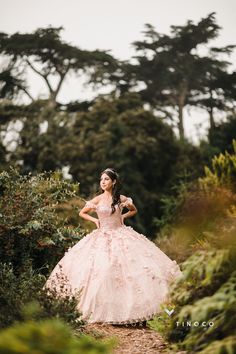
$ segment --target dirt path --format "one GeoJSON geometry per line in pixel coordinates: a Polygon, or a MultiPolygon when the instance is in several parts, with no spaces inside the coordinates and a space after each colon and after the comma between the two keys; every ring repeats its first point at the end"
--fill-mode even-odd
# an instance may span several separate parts
{"type": "MultiPolygon", "coordinates": [[[[113,354],[163,354],[174,353],[168,349],[168,345],[160,335],[155,331],[144,325],[130,326],[122,326],[103,324],[88,324],[86,327],[86,332],[91,335],[97,338],[106,338],[114,336],[118,339],[119,343],[113,352],[113,354]]],[[[183,352],[178,352],[178,354],[185,353],[183,352]]]]}

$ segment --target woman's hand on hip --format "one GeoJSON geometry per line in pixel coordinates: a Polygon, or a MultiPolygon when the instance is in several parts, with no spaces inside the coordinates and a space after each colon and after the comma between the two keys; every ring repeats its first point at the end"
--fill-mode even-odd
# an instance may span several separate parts
{"type": "Polygon", "coordinates": [[[98,229],[99,227],[100,229],[100,223],[99,219],[95,219],[94,222],[98,229]]]}

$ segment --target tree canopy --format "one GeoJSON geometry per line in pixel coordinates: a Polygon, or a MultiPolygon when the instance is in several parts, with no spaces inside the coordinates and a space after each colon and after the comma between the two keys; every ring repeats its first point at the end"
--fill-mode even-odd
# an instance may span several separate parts
{"type": "Polygon", "coordinates": [[[234,46],[230,45],[222,48],[210,47],[209,42],[218,36],[220,28],[216,21],[214,12],[196,23],[189,21],[181,26],[172,26],[170,35],[158,33],[152,25],[147,24],[144,33],[144,39],[133,43],[136,53],[135,57],[125,61],[115,59],[108,51],[96,50],[88,51],[66,42],[61,37],[62,27],[40,28],[31,33],[0,34],[0,53],[5,62],[0,75],[0,125],[1,129],[0,160],[1,168],[11,164],[19,169],[23,174],[66,169],[73,180],[81,182],[81,193],[87,197],[96,192],[98,174],[107,166],[112,166],[121,172],[124,182],[124,193],[129,194],[136,200],[141,213],[135,218],[140,231],[147,231],[151,233],[158,223],[152,221],[163,214],[164,200],[170,196],[175,198],[177,189],[182,180],[190,180],[201,175],[204,165],[215,152],[223,149],[225,136],[229,147],[234,134],[233,130],[234,122],[229,123],[230,128],[218,127],[215,121],[215,113],[218,109],[234,116],[236,72],[228,72],[230,63],[223,59],[233,51],[234,46]],[[64,104],[58,103],[58,95],[65,79],[69,75],[86,76],[93,88],[112,84],[110,94],[96,96],[93,100],[80,101],[78,92],[78,100],[64,104]],[[186,107],[200,107],[206,109],[209,114],[211,126],[209,133],[209,142],[202,143],[200,147],[195,147],[186,140],[184,129],[184,112],[186,107]],[[26,76],[29,69],[43,79],[48,89],[48,95],[45,100],[34,99],[30,92],[30,86],[26,76]],[[15,99],[20,92],[26,93],[32,99],[30,104],[16,104],[15,99]],[[176,122],[179,130],[179,140],[173,128],[176,122]]]}
{"type": "Polygon", "coordinates": [[[181,139],[185,138],[184,123],[184,108],[187,106],[199,106],[206,109],[209,113],[211,126],[214,126],[214,117],[213,112],[214,108],[221,110],[226,109],[235,100],[236,80],[236,76],[235,72],[230,74],[227,70],[230,63],[221,59],[222,54],[229,55],[233,51],[234,47],[232,44],[222,48],[216,47],[206,47],[210,41],[214,39],[218,36],[220,28],[216,21],[214,12],[194,24],[191,20],[182,26],[171,26],[171,34],[169,35],[158,33],[152,25],[146,23],[144,34],[144,39],[139,41],[135,41],[133,45],[137,53],[134,57],[136,63],[123,63],[123,75],[119,72],[110,79],[117,83],[117,87],[121,89],[133,87],[140,93],[143,100],[159,111],[163,112],[165,117],[174,121],[177,115],[177,124],[179,135],[181,139]],[[174,113],[170,113],[170,108],[174,109],[174,113]],[[202,54],[207,50],[207,54],[202,54]]]}
{"type": "Polygon", "coordinates": [[[49,92],[48,98],[51,105],[55,106],[57,97],[65,78],[71,71],[78,74],[89,73],[89,70],[102,70],[103,67],[116,66],[116,61],[111,55],[104,51],[96,50],[92,51],[84,50],[63,41],[61,35],[62,27],[55,28],[49,27],[47,28],[40,28],[32,33],[16,33],[12,35],[8,35],[4,33],[0,33],[0,52],[8,57],[13,62],[18,61],[18,65],[23,65],[30,68],[44,80],[49,92]],[[51,80],[53,76],[57,78],[57,82],[54,88],[51,80]]]}

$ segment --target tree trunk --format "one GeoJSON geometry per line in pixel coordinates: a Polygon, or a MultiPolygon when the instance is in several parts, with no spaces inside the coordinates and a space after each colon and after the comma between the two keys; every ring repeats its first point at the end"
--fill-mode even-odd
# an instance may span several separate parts
{"type": "Polygon", "coordinates": [[[40,75],[44,80],[49,90],[48,105],[49,108],[55,108],[56,106],[56,99],[61,88],[63,82],[70,68],[70,64],[69,63],[63,72],[61,72],[57,71],[58,74],[60,78],[56,88],[55,90],[53,89],[51,84],[48,78],[49,74],[50,73],[45,74],[36,69],[32,63],[27,59],[26,62],[36,74],[40,75]]]}
{"type": "Polygon", "coordinates": [[[213,110],[214,112],[214,108],[212,102],[213,104],[213,95],[211,90],[210,92],[211,102],[211,106],[209,110],[208,109],[209,115],[210,125],[210,129],[214,129],[215,127],[214,114],[213,110]]]}
{"type": "Polygon", "coordinates": [[[57,103],[56,100],[56,96],[57,96],[55,92],[53,90],[49,96],[47,103],[47,107],[53,109],[55,108],[57,103]]]}
{"type": "Polygon", "coordinates": [[[213,112],[214,108],[212,106],[211,109],[209,111],[209,117],[210,125],[210,129],[214,129],[215,127],[214,115],[213,112]]]}
{"type": "Polygon", "coordinates": [[[179,119],[178,123],[178,127],[180,140],[184,140],[185,138],[185,134],[183,120],[183,110],[184,106],[183,104],[179,102],[178,109],[178,119],[179,119]]]}
{"type": "Polygon", "coordinates": [[[178,120],[179,118],[178,125],[180,141],[185,139],[184,122],[183,111],[185,104],[187,93],[187,86],[188,88],[187,82],[184,78],[179,88],[178,103],[178,114],[179,112],[178,120]]]}

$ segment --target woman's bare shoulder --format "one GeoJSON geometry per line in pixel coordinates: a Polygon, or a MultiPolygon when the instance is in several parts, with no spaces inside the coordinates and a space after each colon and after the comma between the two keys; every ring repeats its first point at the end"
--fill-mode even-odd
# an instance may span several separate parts
{"type": "Polygon", "coordinates": [[[93,202],[91,203],[98,204],[101,198],[101,194],[94,197],[94,198],[89,201],[93,202]]]}

